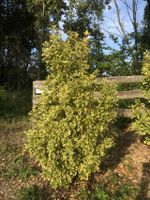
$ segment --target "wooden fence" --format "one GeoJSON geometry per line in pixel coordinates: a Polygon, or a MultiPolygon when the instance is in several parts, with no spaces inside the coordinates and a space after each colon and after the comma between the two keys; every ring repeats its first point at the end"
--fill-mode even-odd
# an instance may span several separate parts
{"type": "MultiPolygon", "coordinates": [[[[123,83],[138,83],[143,82],[144,78],[143,76],[139,75],[135,75],[133,76],[117,76],[113,77],[99,78],[96,79],[97,84],[100,84],[101,80],[103,79],[110,83],[122,84],[123,83]]],[[[134,90],[126,91],[118,91],[117,95],[118,99],[120,99],[124,100],[129,99],[144,98],[144,95],[141,90],[135,89],[134,90]]],[[[33,105],[35,105],[39,102],[38,101],[40,94],[41,96],[42,90],[43,81],[34,81],[33,84],[33,105]]],[[[118,113],[120,115],[118,116],[131,117],[132,115],[131,109],[120,109],[118,113]]],[[[99,96],[97,95],[96,95],[97,97],[99,96]]]]}

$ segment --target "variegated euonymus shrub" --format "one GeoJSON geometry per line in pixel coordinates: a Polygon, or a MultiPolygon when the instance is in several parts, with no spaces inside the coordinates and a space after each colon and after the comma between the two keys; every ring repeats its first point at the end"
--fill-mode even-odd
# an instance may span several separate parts
{"type": "Polygon", "coordinates": [[[148,145],[150,145],[150,111],[149,107],[150,101],[150,53],[146,52],[144,57],[142,73],[144,75],[145,79],[143,85],[143,91],[145,95],[145,97],[147,101],[147,106],[145,106],[145,104],[138,101],[133,107],[133,116],[135,120],[134,121],[132,125],[134,131],[135,130],[140,136],[141,134],[144,138],[144,143],[148,145]]]}
{"type": "Polygon", "coordinates": [[[45,82],[43,88],[43,92],[37,107],[34,107],[31,113],[32,128],[27,133],[27,148],[29,151],[37,160],[41,165],[44,178],[49,181],[54,188],[61,187],[67,187],[71,182],[77,178],[80,180],[87,180],[91,173],[97,171],[100,163],[106,154],[107,150],[113,145],[114,139],[114,134],[111,128],[111,126],[116,117],[116,86],[103,82],[97,86],[96,81],[96,75],[94,74],[89,75],[87,71],[89,67],[88,62],[88,56],[89,52],[88,43],[88,38],[80,39],[77,33],[70,33],[66,41],[62,41],[60,36],[57,34],[53,35],[48,42],[45,42],[43,50],[43,59],[46,63],[47,69],[50,73],[45,82]],[[95,91],[99,91],[99,97],[97,100],[94,96],[95,91]]]}

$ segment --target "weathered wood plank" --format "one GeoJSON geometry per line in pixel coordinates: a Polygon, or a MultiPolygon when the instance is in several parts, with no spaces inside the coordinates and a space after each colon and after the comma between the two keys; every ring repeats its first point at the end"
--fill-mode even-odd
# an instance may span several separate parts
{"type": "MultiPolygon", "coordinates": [[[[124,100],[127,99],[143,98],[144,98],[144,95],[142,91],[140,90],[131,90],[129,91],[119,91],[117,94],[117,98],[120,99],[124,100]]],[[[97,98],[95,99],[100,98],[100,95],[97,91],[94,95],[94,97],[97,98]]]]}
{"type": "Polygon", "coordinates": [[[124,117],[131,118],[133,116],[132,111],[131,109],[119,109],[118,114],[119,117],[124,117]]]}
{"type": "MultiPolygon", "coordinates": [[[[131,99],[140,98],[144,98],[144,93],[143,95],[142,91],[138,90],[132,90],[130,91],[122,91],[118,92],[117,96],[119,100],[120,99],[124,100],[127,99],[131,99]]],[[[40,89],[36,89],[36,87],[33,91],[33,105],[35,105],[38,101],[39,97],[42,92],[42,90],[40,89]]],[[[95,98],[99,98],[100,96],[100,94],[99,93],[95,93],[94,96],[95,98]]]]}
{"type": "Polygon", "coordinates": [[[38,92],[37,94],[37,91],[41,90],[42,93],[42,89],[43,81],[34,81],[33,84],[33,89],[32,100],[32,104],[35,105],[38,103],[39,95],[42,94],[38,92]]]}
{"type": "Polygon", "coordinates": [[[138,83],[143,82],[144,78],[144,76],[140,75],[134,75],[132,76],[117,76],[111,77],[97,78],[96,80],[98,85],[99,84],[100,84],[101,81],[104,80],[111,83],[117,83],[115,84],[126,83],[138,83]]]}
{"type": "Polygon", "coordinates": [[[33,88],[36,88],[41,89],[44,81],[34,81],[33,84],[33,88]]]}
{"type": "MultiPolygon", "coordinates": [[[[134,76],[121,76],[113,77],[101,78],[97,78],[97,84],[101,84],[99,83],[103,80],[107,80],[105,81],[112,83],[110,82],[119,83],[135,83],[142,82],[144,79],[144,77],[140,75],[136,75],[134,76]]],[[[129,91],[119,91],[117,95],[118,98],[121,99],[131,99],[140,98],[144,98],[144,94],[139,90],[133,90],[129,91]]],[[[37,104],[40,94],[41,96],[42,90],[43,81],[34,81],[33,84],[33,105],[37,104]]],[[[96,93],[93,95],[97,98],[100,96],[98,95],[100,94],[96,93]]]]}
{"type": "MultiPolygon", "coordinates": [[[[119,91],[117,95],[119,99],[129,99],[140,98],[144,98],[144,94],[139,90],[132,90],[130,91],[119,91]]],[[[33,105],[36,105],[38,103],[39,97],[42,92],[42,89],[43,81],[34,81],[33,84],[33,105]]],[[[143,78],[142,76],[136,76],[136,81],[135,79],[135,75],[133,79],[131,78],[132,77],[123,79],[123,77],[122,76],[120,80],[120,77],[109,77],[109,78],[108,82],[112,82],[121,83],[124,81],[125,82],[132,83],[130,82],[140,82],[144,79],[143,78]],[[128,81],[126,80],[128,79],[128,81]],[[134,78],[134,81],[133,80],[134,78]]],[[[131,118],[132,116],[132,110],[130,109],[119,109],[118,114],[119,117],[126,117],[131,118]]],[[[95,97],[97,98],[101,95],[98,93],[94,93],[95,97]]]]}
{"type": "MultiPolygon", "coordinates": [[[[121,117],[125,117],[129,118],[133,117],[132,109],[119,109],[118,112],[118,116],[121,117]]],[[[145,109],[145,112],[149,110],[147,109],[145,109]]],[[[144,110],[141,111],[144,112],[144,110]]]]}
{"type": "MultiPolygon", "coordinates": [[[[144,78],[144,76],[140,75],[134,75],[132,76],[117,76],[111,77],[97,78],[96,80],[97,84],[100,84],[102,80],[104,80],[111,83],[111,82],[118,83],[116,84],[121,83],[138,83],[143,82],[144,78]]],[[[33,86],[38,87],[40,87],[41,88],[43,84],[43,81],[34,81],[33,84],[33,86]]]]}
{"type": "Polygon", "coordinates": [[[144,98],[144,95],[142,91],[140,90],[134,89],[136,90],[124,91],[119,91],[117,95],[118,99],[123,99],[121,100],[126,99],[131,99],[140,98],[144,98]]]}

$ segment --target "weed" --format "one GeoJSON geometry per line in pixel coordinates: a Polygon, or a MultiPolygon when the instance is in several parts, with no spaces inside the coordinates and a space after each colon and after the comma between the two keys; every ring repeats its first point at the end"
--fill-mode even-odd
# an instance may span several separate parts
{"type": "Polygon", "coordinates": [[[18,195],[17,200],[47,200],[46,193],[37,186],[35,185],[33,186],[28,188],[24,188],[20,191],[18,195]]]}
{"type": "Polygon", "coordinates": [[[135,199],[136,196],[139,190],[137,190],[139,189],[133,186],[134,185],[122,184],[124,185],[120,185],[116,191],[115,191],[113,195],[114,195],[115,199],[114,197],[114,200],[122,200],[135,199]]]}
{"type": "Polygon", "coordinates": [[[8,168],[4,171],[3,176],[6,178],[17,178],[23,180],[27,179],[31,176],[35,176],[38,172],[34,167],[30,166],[26,157],[24,156],[20,156],[14,160],[9,167],[10,168],[8,168]]]}
{"type": "Polygon", "coordinates": [[[109,200],[110,198],[110,196],[107,190],[106,192],[105,189],[103,185],[102,185],[98,186],[98,187],[95,191],[92,196],[92,200],[109,200]]]}
{"type": "Polygon", "coordinates": [[[91,197],[89,197],[90,195],[90,191],[88,190],[83,189],[79,191],[78,194],[78,198],[81,200],[87,200],[91,197]]]}
{"type": "Polygon", "coordinates": [[[17,155],[18,153],[18,148],[15,146],[10,145],[9,143],[4,143],[6,144],[3,144],[2,148],[1,146],[0,156],[2,156],[6,158],[6,156],[12,155],[11,156],[13,157],[17,155]]]}
{"type": "Polygon", "coordinates": [[[93,193],[89,195],[89,192],[85,190],[80,191],[78,197],[81,200],[126,200],[130,199],[131,200],[135,199],[136,196],[138,192],[138,189],[131,185],[124,184],[113,190],[107,186],[106,188],[103,184],[101,185],[99,185],[93,193]]]}
{"type": "Polygon", "coordinates": [[[102,181],[98,184],[96,188],[89,194],[89,191],[87,190],[80,190],[79,193],[78,198],[81,200],[130,200],[128,199],[132,200],[135,199],[138,193],[139,189],[139,188],[136,187],[126,179],[124,179],[118,176],[116,173],[110,172],[106,182],[105,181],[105,185],[103,181],[102,181]]]}

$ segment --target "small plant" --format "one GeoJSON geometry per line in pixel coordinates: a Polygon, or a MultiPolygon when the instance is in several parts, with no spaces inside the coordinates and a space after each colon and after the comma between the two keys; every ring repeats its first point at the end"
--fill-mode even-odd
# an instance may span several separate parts
{"type": "Polygon", "coordinates": [[[57,34],[53,35],[48,42],[44,43],[43,54],[43,59],[47,65],[47,69],[50,73],[47,78],[44,85],[42,94],[38,106],[33,108],[31,115],[32,127],[27,133],[27,144],[26,146],[32,156],[35,156],[36,159],[40,164],[42,168],[44,179],[49,180],[53,188],[62,187],[66,187],[75,180],[87,180],[90,175],[98,170],[100,163],[103,159],[108,149],[113,146],[114,138],[114,134],[111,127],[116,117],[116,86],[114,85],[103,82],[99,85],[96,84],[96,74],[89,75],[87,71],[89,67],[88,62],[89,49],[88,46],[88,39],[86,36],[83,40],[79,38],[77,33],[70,33],[68,37],[67,41],[62,41],[61,37],[57,34]],[[97,91],[100,94],[98,98],[94,97],[97,91]]]}
{"type": "Polygon", "coordinates": [[[38,186],[34,185],[34,186],[27,188],[23,188],[19,193],[17,197],[18,200],[47,200],[46,195],[38,186]]]}
{"type": "Polygon", "coordinates": [[[138,192],[138,188],[135,187],[135,186],[128,184],[124,184],[120,185],[114,193],[114,199],[111,200],[122,200],[135,199],[135,196],[136,198],[138,192]]]}
{"type": "Polygon", "coordinates": [[[78,195],[79,200],[130,200],[128,199],[132,200],[135,199],[138,193],[139,189],[134,186],[128,182],[126,182],[126,183],[121,180],[119,180],[116,176],[115,181],[114,179],[112,183],[112,180],[111,180],[114,176],[115,178],[115,173],[113,176],[108,178],[108,179],[110,178],[109,182],[106,184],[104,185],[101,181],[99,184],[90,194],[88,190],[80,190],[79,194],[78,195]]]}
{"type": "Polygon", "coordinates": [[[145,81],[143,84],[143,92],[145,93],[145,97],[147,100],[147,106],[139,101],[133,106],[132,107],[133,111],[133,115],[134,121],[132,125],[133,130],[135,130],[138,134],[143,136],[144,142],[145,144],[150,145],[150,111],[149,107],[150,101],[150,54],[147,52],[145,55],[143,63],[143,67],[142,72],[145,77],[145,81]]]}
{"type": "Polygon", "coordinates": [[[92,200],[110,200],[110,196],[108,192],[105,190],[103,185],[100,185],[95,191],[92,196],[92,200]]]}
{"type": "Polygon", "coordinates": [[[91,198],[88,196],[91,196],[91,192],[90,191],[85,189],[81,189],[80,191],[79,189],[78,195],[78,199],[81,200],[87,200],[91,198]]]}
{"type": "Polygon", "coordinates": [[[26,157],[25,157],[20,156],[15,159],[13,159],[13,161],[9,163],[9,167],[3,171],[3,176],[6,178],[18,178],[22,180],[28,179],[31,176],[33,176],[37,174],[37,170],[31,166],[29,164],[26,157]]]}

